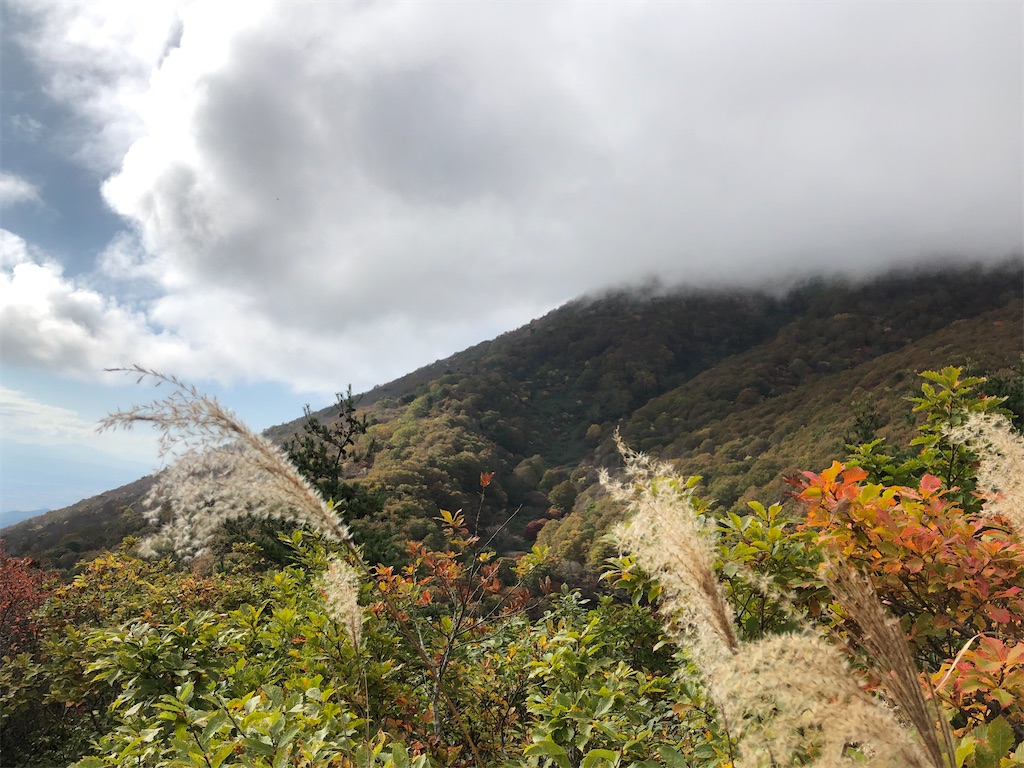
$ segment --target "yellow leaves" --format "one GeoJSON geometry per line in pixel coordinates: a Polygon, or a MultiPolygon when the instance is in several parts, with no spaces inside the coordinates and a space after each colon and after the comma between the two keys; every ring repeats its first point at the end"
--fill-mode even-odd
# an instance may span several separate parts
{"type": "MultiPolygon", "coordinates": [[[[439,512],[439,517],[435,518],[447,525],[455,525],[455,518],[451,512],[447,510],[441,509],[439,512]]],[[[455,515],[460,515],[461,511],[460,509],[455,515]]]]}
{"type": "Polygon", "coordinates": [[[834,483],[836,479],[843,470],[845,465],[837,461],[833,461],[832,465],[827,469],[823,471],[820,475],[821,480],[829,484],[834,483]]]}

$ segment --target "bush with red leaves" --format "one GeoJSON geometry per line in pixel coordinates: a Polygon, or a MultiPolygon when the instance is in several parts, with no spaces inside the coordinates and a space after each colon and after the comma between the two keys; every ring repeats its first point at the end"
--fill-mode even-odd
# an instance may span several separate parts
{"type": "Polygon", "coordinates": [[[34,611],[49,595],[48,584],[52,583],[54,575],[44,570],[39,563],[31,558],[9,557],[6,551],[6,542],[0,540],[0,658],[34,650],[41,626],[34,616],[34,611]]]}

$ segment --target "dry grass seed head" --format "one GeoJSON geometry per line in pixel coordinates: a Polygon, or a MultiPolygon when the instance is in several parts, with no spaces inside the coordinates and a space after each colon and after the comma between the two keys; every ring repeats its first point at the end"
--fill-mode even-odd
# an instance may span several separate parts
{"type": "Polygon", "coordinates": [[[847,614],[859,625],[861,632],[859,645],[865,651],[864,658],[876,676],[883,682],[885,691],[895,706],[899,717],[909,723],[917,733],[933,765],[938,768],[955,764],[954,749],[948,723],[935,704],[925,696],[915,663],[903,632],[893,618],[884,609],[871,582],[863,575],[843,565],[828,561],[822,566],[822,577],[847,614]]]}
{"type": "Polygon", "coordinates": [[[737,734],[743,756],[742,766],[805,765],[812,766],[849,765],[852,745],[869,758],[866,765],[897,768],[932,766],[910,735],[887,710],[860,689],[837,648],[817,634],[772,635],[756,642],[742,644],[741,651],[728,662],[710,671],[709,684],[717,701],[721,702],[730,723],[737,724],[737,734]]]}
{"type": "Polygon", "coordinates": [[[99,425],[100,430],[128,428],[146,423],[161,431],[160,445],[163,455],[172,455],[176,449],[183,451],[159,479],[147,497],[148,517],[155,522],[166,509],[173,518],[145,548],[152,551],[159,544],[173,547],[181,556],[192,557],[202,553],[216,530],[225,521],[249,514],[306,524],[339,541],[349,540],[348,528],[276,445],[254,432],[215,399],[201,395],[196,389],[174,378],[136,366],[124,371],[172,387],[168,398],[108,415],[99,425]]]}
{"type": "Polygon", "coordinates": [[[627,503],[631,512],[629,519],[615,530],[621,548],[634,553],[647,572],[662,585],[665,609],[685,632],[681,639],[684,645],[693,645],[698,659],[711,659],[735,653],[738,645],[733,624],[733,613],[713,569],[715,558],[713,526],[701,520],[693,506],[690,489],[670,468],[628,448],[616,437],[625,462],[626,483],[613,482],[605,472],[601,480],[612,496],[627,503]]]}
{"type": "Polygon", "coordinates": [[[1018,537],[1024,540],[1024,439],[1014,431],[1011,422],[1004,416],[996,414],[972,413],[965,424],[948,432],[949,439],[967,445],[979,455],[980,461],[977,477],[979,490],[983,491],[987,497],[984,509],[985,515],[1000,515],[1008,521],[1018,537]]]}
{"type": "Polygon", "coordinates": [[[341,559],[332,558],[320,582],[320,586],[324,593],[326,608],[329,616],[348,632],[354,646],[358,648],[361,637],[363,614],[358,602],[359,586],[359,579],[357,571],[341,559]]]}
{"type": "Polygon", "coordinates": [[[660,582],[666,596],[664,607],[674,620],[689,630],[677,638],[693,652],[693,658],[729,723],[738,724],[744,766],[768,766],[798,764],[818,766],[851,765],[851,746],[867,757],[867,765],[904,768],[938,766],[883,704],[861,690],[838,650],[815,632],[772,636],[754,643],[739,643],[733,625],[733,613],[712,568],[716,558],[713,529],[696,514],[688,485],[668,467],[629,449],[618,441],[625,463],[626,482],[614,483],[605,475],[602,479],[612,495],[629,504],[631,516],[617,531],[622,548],[632,551],[641,565],[660,582]]]}

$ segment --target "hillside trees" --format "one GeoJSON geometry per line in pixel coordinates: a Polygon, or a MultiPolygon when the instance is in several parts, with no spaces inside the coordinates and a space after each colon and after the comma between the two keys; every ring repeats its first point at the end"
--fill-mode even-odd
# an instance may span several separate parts
{"type": "MultiPolygon", "coordinates": [[[[926,469],[912,486],[873,481],[867,468],[837,464],[801,476],[796,504],[749,504],[744,513],[724,511],[699,497],[700,481],[627,451],[627,476],[616,492],[633,514],[619,540],[624,552],[594,548],[607,557],[603,591],[587,597],[549,577],[558,571],[541,547],[518,559],[498,557],[479,518],[498,476],[478,471],[467,494],[477,502],[468,513],[439,511],[429,541],[410,543],[404,564],[367,566],[329,503],[216,405],[199,398],[200,418],[221,420],[244,446],[219,441],[201,466],[229,462],[219,485],[160,491],[187,516],[194,501],[214,517],[259,510],[308,524],[285,537],[289,563],[254,577],[245,547],[202,576],[168,560],[144,561],[132,554],[136,541],[91,562],[31,615],[41,631],[40,651],[6,658],[0,674],[5,760],[17,765],[138,766],[406,766],[527,765],[542,768],[914,765],[1001,768],[1024,763],[1023,545],[1011,517],[1000,516],[1020,485],[991,483],[1024,448],[1011,432],[999,453],[978,435],[938,431],[950,450],[914,446],[926,469]],[[933,468],[947,466],[953,449],[970,451],[963,474],[977,486],[971,509],[933,468]],[[7,733],[25,737],[21,751],[8,749],[7,733]]],[[[998,402],[971,409],[985,398],[959,372],[927,375],[920,436],[932,435],[930,414],[994,417],[998,402]]],[[[582,498],[598,517],[622,516],[612,496],[582,498]]],[[[521,472],[544,476],[543,463],[531,462],[521,472]]],[[[551,490],[566,481],[556,471],[548,479],[551,490]]],[[[202,539],[179,539],[193,553],[202,539]]],[[[145,416],[173,417],[159,407],[145,416]]]]}
{"type": "Polygon", "coordinates": [[[376,441],[366,438],[369,426],[368,415],[357,412],[358,398],[354,397],[350,387],[346,393],[337,393],[330,422],[313,413],[309,405],[305,406],[301,434],[284,443],[284,447],[289,459],[323,497],[342,510],[352,530],[354,539],[362,548],[364,556],[371,562],[395,561],[401,550],[395,543],[393,527],[384,517],[385,496],[382,490],[353,478],[352,465],[371,465],[378,448],[376,441]]]}
{"type": "MultiPolygon", "coordinates": [[[[643,294],[621,292],[568,305],[539,320],[364,394],[358,410],[368,418],[370,434],[357,437],[358,452],[366,452],[373,436],[382,448],[372,464],[348,461],[344,480],[379,493],[384,511],[352,526],[357,537],[376,536],[389,543],[382,560],[401,556],[407,539],[427,536],[435,509],[471,506],[476,473],[496,470],[495,486],[508,495],[508,509],[524,508],[517,518],[524,524],[547,513],[549,489],[513,482],[511,471],[524,459],[539,454],[548,469],[561,468],[584,488],[596,481],[596,469],[618,463],[610,436],[619,425],[630,445],[676,463],[681,473],[705,476],[704,495],[742,515],[749,500],[775,502],[786,489],[778,478],[806,468],[820,469],[842,454],[851,423],[850,400],[871,399],[877,422],[873,434],[886,437],[889,446],[903,445],[912,436],[901,397],[916,388],[915,372],[955,362],[969,375],[985,375],[988,395],[1021,395],[1019,365],[1021,314],[1021,268],[1017,262],[1000,269],[944,269],[881,277],[862,283],[804,285],[785,296],[653,291],[643,294]],[[614,374],[623,370],[653,373],[655,388],[639,390],[624,412],[587,412],[611,393],[601,382],[622,392],[614,374]],[[449,449],[433,437],[456,432],[478,465],[455,463],[456,478],[434,458],[449,449]],[[404,442],[402,459],[386,455],[393,432],[404,442]],[[758,403],[740,404],[734,397],[747,388],[758,395],[758,403]],[[385,473],[397,472],[401,487],[392,488],[385,473]]],[[[70,575],[76,563],[96,556],[128,534],[139,535],[145,524],[136,501],[147,489],[141,484],[116,490],[6,531],[12,553],[31,556],[70,575]]],[[[523,530],[513,523],[497,547],[504,552],[524,550],[523,530]]],[[[302,419],[267,431],[279,444],[302,434],[302,419]]],[[[267,530],[260,543],[277,550],[265,558],[277,562],[288,554],[267,530]]],[[[325,425],[333,425],[338,409],[334,406],[313,414],[325,425]]],[[[235,532],[235,542],[249,535],[248,530],[235,532]]]]}

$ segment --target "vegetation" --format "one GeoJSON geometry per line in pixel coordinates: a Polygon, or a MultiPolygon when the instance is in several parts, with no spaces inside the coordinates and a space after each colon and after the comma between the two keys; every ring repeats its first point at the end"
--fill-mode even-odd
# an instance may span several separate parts
{"type": "MultiPolygon", "coordinates": [[[[577,502],[629,511],[591,596],[558,581],[564,567],[542,546],[513,557],[494,551],[503,529],[489,508],[505,503],[491,470],[473,475],[470,512],[440,510],[428,535],[410,542],[400,563],[369,563],[335,504],[302,476],[286,455],[219,406],[178,381],[140,370],[173,386],[166,400],[110,416],[111,427],[144,420],[194,445],[151,489],[147,515],[162,527],[146,542],[128,537],[118,549],[91,560],[64,584],[29,561],[0,552],[3,665],[0,669],[0,731],[5,765],[144,766],[555,766],[559,768],[891,765],[982,768],[1024,765],[1024,498],[1020,487],[1024,442],[980,378],[951,367],[929,373],[914,406],[921,420],[910,440],[882,451],[874,434],[826,469],[793,477],[794,499],[789,505],[751,503],[741,512],[700,499],[701,481],[619,443],[626,465],[577,502]],[[219,523],[248,515],[287,521],[294,527],[280,539],[291,555],[283,566],[267,563],[258,547],[237,541],[225,557],[207,558],[219,523]]],[[[542,462],[521,463],[519,475],[554,490],[569,480],[542,462]]]]}
{"type": "MultiPolygon", "coordinates": [[[[988,395],[1010,396],[1005,405],[1023,418],[1020,327],[1024,324],[1020,286],[1024,278],[1019,261],[1000,268],[944,269],[882,276],[862,283],[811,282],[784,293],[671,291],[619,292],[571,303],[529,324],[362,395],[356,403],[348,399],[266,432],[275,443],[304,451],[316,463],[306,475],[343,508],[349,526],[373,562],[398,563],[410,539],[440,546],[433,510],[474,509],[479,472],[495,472],[481,515],[481,533],[501,555],[527,551],[538,542],[564,558],[558,569],[577,583],[594,582],[606,551],[595,553],[595,544],[618,519],[616,510],[601,502],[598,471],[620,463],[612,435],[618,426],[629,445],[674,463],[681,475],[702,474],[705,496],[742,515],[750,500],[777,501],[787,489],[780,478],[842,456],[845,445],[885,436],[888,447],[907,444],[916,425],[907,418],[904,398],[917,392],[916,372],[954,364],[985,378],[988,395]]],[[[30,556],[71,576],[78,565],[117,545],[124,536],[152,534],[137,502],[149,489],[144,482],[3,530],[12,554],[30,556]]],[[[282,564],[290,554],[267,524],[240,520],[211,550],[215,559],[228,555],[235,541],[258,541],[266,560],[282,564]]]]}

